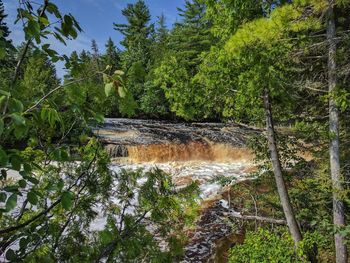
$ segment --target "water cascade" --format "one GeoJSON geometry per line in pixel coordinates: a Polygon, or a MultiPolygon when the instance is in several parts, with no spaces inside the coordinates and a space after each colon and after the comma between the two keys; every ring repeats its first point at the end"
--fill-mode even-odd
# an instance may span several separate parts
{"type": "MultiPolygon", "coordinates": [[[[245,179],[249,172],[253,169],[252,154],[246,147],[248,137],[260,133],[260,131],[235,124],[197,123],[190,124],[143,120],[115,119],[107,119],[104,124],[94,130],[95,135],[104,143],[107,150],[114,160],[111,169],[118,170],[123,168],[128,169],[137,169],[142,168],[146,170],[156,166],[172,175],[174,183],[180,187],[195,181],[199,183],[201,192],[202,204],[201,214],[196,224],[196,230],[188,234],[190,239],[188,244],[185,248],[185,257],[183,262],[218,262],[218,246],[223,247],[219,244],[232,237],[231,229],[227,222],[227,214],[229,207],[225,195],[227,189],[214,180],[215,178],[226,177],[238,182],[245,179]]],[[[233,238],[239,239],[240,235],[235,233],[233,238]]]]}

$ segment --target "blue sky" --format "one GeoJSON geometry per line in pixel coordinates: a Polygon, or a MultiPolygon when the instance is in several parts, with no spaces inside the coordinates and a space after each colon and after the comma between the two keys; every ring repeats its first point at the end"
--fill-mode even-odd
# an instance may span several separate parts
{"type": "MultiPolygon", "coordinates": [[[[55,41],[49,41],[54,48],[60,53],[69,55],[74,50],[80,51],[84,49],[90,50],[92,38],[97,41],[100,51],[104,52],[104,45],[108,38],[112,37],[113,41],[118,45],[122,38],[121,34],[113,29],[113,23],[124,23],[125,20],[120,11],[128,4],[136,2],[136,0],[52,0],[58,6],[62,13],[72,13],[80,24],[84,31],[76,40],[68,42],[66,46],[60,44],[55,41]]],[[[177,12],[177,7],[182,7],[184,4],[184,0],[144,0],[150,9],[153,22],[162,12],[165,16],[169,28],[178,19],[177,12]]],[[[23,41],[23,33],[21,29],[18,25],[14,25],[14,21],[16,16],[16,10],[18,1],[14,0],[3,0],[6,13],[9,14],[7,22],[12,32],[11,37],[16,45],[23,41]]],[[[57,67],[57,74],[62,77],[64,72],[60,63],[57,67]]],[[[43,0],[37,0],[38,3],[43,0]]]]}

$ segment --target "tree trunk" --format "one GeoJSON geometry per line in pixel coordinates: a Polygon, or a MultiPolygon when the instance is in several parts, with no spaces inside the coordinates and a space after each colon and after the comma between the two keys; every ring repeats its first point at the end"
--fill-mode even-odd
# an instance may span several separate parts
{"type": "Polygon", "coordinates": [[[285,216],[289,230],[296,246],[302,238],[300,230],[296,220],[295,216],[290,200],[285,183],[283,178],[281,165],[280,162],[276,142],[271,108],[269,94],[268,89],[264,89],[264,102],[266,117],[266,124],[268,144],[276,183],[279,195],[285,216]]]}
{"type": "MultiPolygon", "coordinates": [[[[329,129],[331,138],[330,139],[330,167],[333,191],[333,222],[336,229],[346,226],[345,225],[344,203],[339,197],[339,195],[343,190],[341,179],[340,164],[339,141],[339,113],[332,93],[334,92],[337,83],[336,68],[336,42],[335,38],[336,36],[334,14],[333,7],[334,1],[332,0],[328,0],[329,5],[327,12],[327,38],[329,46],[328,55],[328,82],[330,98],[329,99],[329,129]]],[[[347,263],[347,248],[345,244],[345,239],[339,233],[335,233],[334,237],[335,241],[336,263],[347,263]]]]}

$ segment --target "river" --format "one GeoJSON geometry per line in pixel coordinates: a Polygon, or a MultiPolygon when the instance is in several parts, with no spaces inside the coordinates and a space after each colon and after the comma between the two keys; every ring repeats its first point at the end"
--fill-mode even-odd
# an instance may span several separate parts
{"type": "MultiPolygon", "coordinates": [[[[196,229],[189,234],[189,241],[185,249],[185,257],[183,262],[225,262],[218,254],[223,253],[222,248],[225,248],[225,240],[232,238],[232,230],[227,221],[227,213],[230,207],[228,198],[226,194],[229,185],[246,179],[250,171],[254,169],[253,156],[246,146],[249,136],[260,133],[257,130],[234,124],[202,123],[173,123],[161,121],[155,121],[120,119],[106,119],[105,123],[94,130],[95,135],[104,143],[107,150],[113,159],[111,169],[118,171],[122,169],[136,170],[141,168],[146,171],[157,167],[172,175],[173,181],[179,187],[185,186],[195,181],[199,183],[202,210],[196,224],[196,229]]],[[[97,230],[105,223],[102,216],[94,226],[97,230]]]]}

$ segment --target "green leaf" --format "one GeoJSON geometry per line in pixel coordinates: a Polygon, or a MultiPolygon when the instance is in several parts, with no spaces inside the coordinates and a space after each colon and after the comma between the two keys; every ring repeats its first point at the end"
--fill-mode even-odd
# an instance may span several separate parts
{"type": "Polygon", "coordinates": [[[121,98],[125,98],[126,96],[126,92],[124,88],[125,87],[119,86],[118,89],[118,93],[121,98]]]}
{"type": "Polygon", "coordinates": [[[38,22],[31,20],[29,21],[28,22],[27,29],[27,33],[32,37],[40,34],[40,24],[38,22]]]}
{"type": "Polygon", "coordinates": [[[21,238],[19,242],[20,249],[25,249],[27,246],[29,242],[29,237],[28,239],[26,238],[21,238]]]}
{"type": "Polygon", "coordinates": [[[2,180],[6,180],[7,176],[7,171],[4,169],[2,169],[1,172],[1,177],[0,177],[2,180]]]}
{"type": "Polygon", "coordinates": [[[123,72],[125,71],[117,70],[113,73],[120,76],[122,76],[126,73],[123,72]]]}
{"type": "Polygon", "coordinates": [[[17,113],[13,113],[10,115],[12,119],[16,125],[25,125],[25,118],[19,114],[17,113]]]}
{"type": "Polygon", "coordinates": [[[45,26],[49,25],[49,20],[47,18],[43,17],[39,17],[39,19],[40,23],[41,23],[45,26]]]}
{"type": "Polygon", "coordinates": [[[65,45],[66,45],[66,43],[63,37],[59,34],[55,32],[54,35],[55,38],[65,45]]]}
{"type": "Polygon", "coordinates": [[[6,56],[6,49],[2,47],[0,47],[0,59],[4,59],[6,56]]]}
{"type": "Polygon", "coordinates": [[[19,139],[23,138],[27,132],[28,131],[28,127],[24,125],[16,125],[15,128],[14,133],[16,138],[19,139]]]}
{"type": "Polygon", "coordinates": [[[77,31],[72,27],[70,31],[71,32],[69,32],[73,39],[76,39],[78,35],[77,31]]]}
{"type": "Polygon", "coordinates": [[[63,180],[60,180],[57,185],[58,190],[62,190],[64,186],[64,184],[63,180]]]}
{"type": "Polygon", "coordinates": [[[73,26],[73,21],[71,17],[72,16],[66,15],[64,15],[64,21],[67,27],[70,28],[73,26]]]}
{"type": "Polygon", "coordinates": [[[10,185],[3,188],[3,190],[5,190],[7,192],[18,193],[18,186],[16,185],[10,185]]]}
{"type": "Polygon", "coordinates": [[[2,192],[0,192],[0,202],[5,202],[7,197],[6,193],[2,192]]]}
{"type": "Polygon", "coordinates": [[[7,100],[7,96],[1,96],[0,99],[0,108],[3,108],[4,107],[5,103],[7,100]]]}
{"type": "Polygon", "coordinates": [[[11,113],[16,112],[23,112],[24,107],[21,101],[20,101],[16,99],[10,99],[9,102],[9,110],[11,113]]]}
{"type": "Polygon", "coordinates": [[[6,253],[6,259],[12,262],[15,262],[17,260],[17,256],[15,252],[11,249],[8,249],[6,253]]]}
{"type": "Polygon", "coordinates": [[[50,14],[54,14],[56,17],[57,18],[61,18],[61,15],[57,6],[51,2],[49,2],[47,6],[47,9],[50,14]]]}
{"type": "Polygon", "coordinates": [[[102,123],[104,122],[104,118],[103,114],[99,113],[95,113],[95,118],[97,122],[102,123]]]}
{"type": "Polygon", "coordinates": [[[58,54],[55,50],[47,48],[45,51],[49,56],[53,58],[58,56],[58,54]]]}
{"type": "Polygon", "coordinates": [[[8,91],[2,90],[0,90],[0,94],[1,94],[7,97],[10,97],[11,95],[8,91]]]}
{"type": "Polygon", "coordinates": [[[72,205],[73,195],[71,192],[63,192],[61,198],[62,207],[66,210],[69,210],[70,209],[72,205]]]}
{"type": "Polygon", "coordinates": [[[30,173],[32,169],[30,164],[26,163],[24,165],[24,170],[26,173],[30,173]]]}
{"type": "Polygon", "coordinates": [[[25,188],[27,184],[26,180],[22,180],[24,179],[20,180],[19,179],[18,183],[20,187],[21,188],[25,188]]]}
{"type": "Polygon", "coordinates": [[[68,161],[69,159],[69,154],[68,150],[64,149],[61,149],[61,154],[60,152],[61,160],[64,161],[68,161]]]}
{"type": "Polygon", "coordinates": [[[23,178],[27,180],[36,185],[39,183],[39,180],[31,176],[23,176],[23,178]]]}
{"type": "Polygon", "coordinates": [[[3,119],[0,118],[0,136],[1,136],[4,130],[4,123],[3,119]]]}
{"type": "Polygon", "coordinates": [[[114,90],[114,84],[112,81],[111,83],[107,83],[105,86],[105,93],[107,97],[111,96],[113,94],[114,90]]]}
{"type": "Polygon", "coordinates": [[[15,155],[11,156],[11,163],[12,169],[17,170],[15,171],[20,171],[21,169],[21,159],[18,155],[15,155]]]}
{"type": "Polygon", "coordinates": [[[30,191],[29,193],[28,191],[27,197],[28,201],[33,205],[36,205],[38,202],[38,198],[36,194],[32,191],[30,191]]]}
{"type": "Polygon", "coordinates": [[[110,79],[108,75],[104,73],[103,74],[103,81],[106,85],[110,80],[110,79]]]}
{"type": "Polygon", "coordinates": [[[0,148],[0,165],[2,166],[6,166],[8,162],[8,157],[6,153],[3,149],[0,148]]]}
{"type": "Polygon", "coordinates": [[[17,203],[17,194],[14,193],[7,199],[6,204],[6,211],[8,212],[12,210],[16,207],[17,203]]]}

